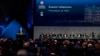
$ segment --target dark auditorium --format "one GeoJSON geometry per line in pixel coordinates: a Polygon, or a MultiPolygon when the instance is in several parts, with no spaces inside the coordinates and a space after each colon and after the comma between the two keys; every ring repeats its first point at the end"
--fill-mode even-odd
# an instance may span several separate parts
{"type": "Polygon", "coordinates": [[[0,56],[100,56],[100,1],[98,0],[8,0],[0,0],[0,56]]]}

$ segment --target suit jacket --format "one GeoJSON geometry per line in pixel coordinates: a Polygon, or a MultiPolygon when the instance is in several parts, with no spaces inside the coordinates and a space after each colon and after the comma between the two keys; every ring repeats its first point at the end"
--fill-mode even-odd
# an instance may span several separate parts
{"type": "Polygon", "coordinates": [[[50,34],[46,34],[46,37],[50,37],[50,34]]]}
{"type": "Polygon", "coordinates": [[[52,37],[56,37],[56,34],[52,34],[52,37]]]}
{"type": "Polygon", "coordinates": [[[46,36],[44,34],[40,34],[39,38],[44,38],[46,36]]]}
{"type": "Polygon", "coordinates": [[[57,34],[57,37],[62,37],[62,34],[57,34]]]}

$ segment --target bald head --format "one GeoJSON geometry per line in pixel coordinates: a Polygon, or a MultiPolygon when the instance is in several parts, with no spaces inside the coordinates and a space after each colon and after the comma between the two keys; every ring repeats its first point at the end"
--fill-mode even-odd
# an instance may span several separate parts
{"type": "Polygon", "coordinates": [[[28,56],[28,52],[24,49],[22,49],[17,52],[17,56],[28,56]]]}

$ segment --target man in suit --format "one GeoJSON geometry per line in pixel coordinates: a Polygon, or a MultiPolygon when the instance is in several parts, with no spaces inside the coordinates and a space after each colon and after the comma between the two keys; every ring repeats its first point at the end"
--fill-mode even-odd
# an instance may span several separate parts
{"type": "Polygon", "coordinates": [[[50,34],[48,33],[46,33],[45,37],[48,38],[50,38],[50,34]]]}
{"type": "Polygon", "coordinates": [[[70,39],[74,39],[75,37],[75,36],[74,32],[71,32],[70,37],[70,39]]]}
{"type": "Polygon", "coordinates": [[[97,34],[97,39],[100,39],[100,33],[97,34]]]}
{"type": "Polygon", "coordinates": [[[53,37],[51,38],[56,38],[56,34],[53,32],[51,36],[53,37]]]}
{"type": "Polygon", "coordinates": [[[60,33],[58,34],[57,35],[58,38],[62,38],[62,34],[60,33]]]}
{"type": "Polygon", "coordinates": [[[39,37],[41,39],[45,38],[45,34],[42,32],[39,37]]]}
{"type": "Polygon", "coordinates": [[[78,39],[82,38],[82,34],[79,32],[78,31],[77,37],[78,39]]]}
{"type": "Polygon", "coordinates": [[[96,38],[95,37],[95,36],[94,32],[91,33],[92,39],[96,38]]]}
{"type": "Polygon", "coordinates": [[[74,55],[77,56],[82,56],[82,48],[81,43],[82,42],[78,41],[77,42],[74,46],[74,55]]]}
{"type": "Polygon", "coordinates": [[[94,32],[92,32],[89,37],[89,39],[94,39],[95,37],[95,36],[94,32]]]}
{"type": "Polygon", "coordinates": [[[83,39],[89,38],[88,37],[88,36],[86,32],[83,34],[83,39]]]}
{"type": "Polygon", "coordinates": [[[63,35],[63,36],[65,39],[68,38],[68,34],[65,32],[63,35]]]}

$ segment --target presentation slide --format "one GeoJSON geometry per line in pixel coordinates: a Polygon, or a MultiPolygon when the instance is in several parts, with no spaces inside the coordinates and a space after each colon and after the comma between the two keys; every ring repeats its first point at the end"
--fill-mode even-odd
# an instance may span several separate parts
{"type": "Polygon", "coordinates": [[[100,26],[100,0],[36,0],[36,17],[35,26],[100,26]]]}

